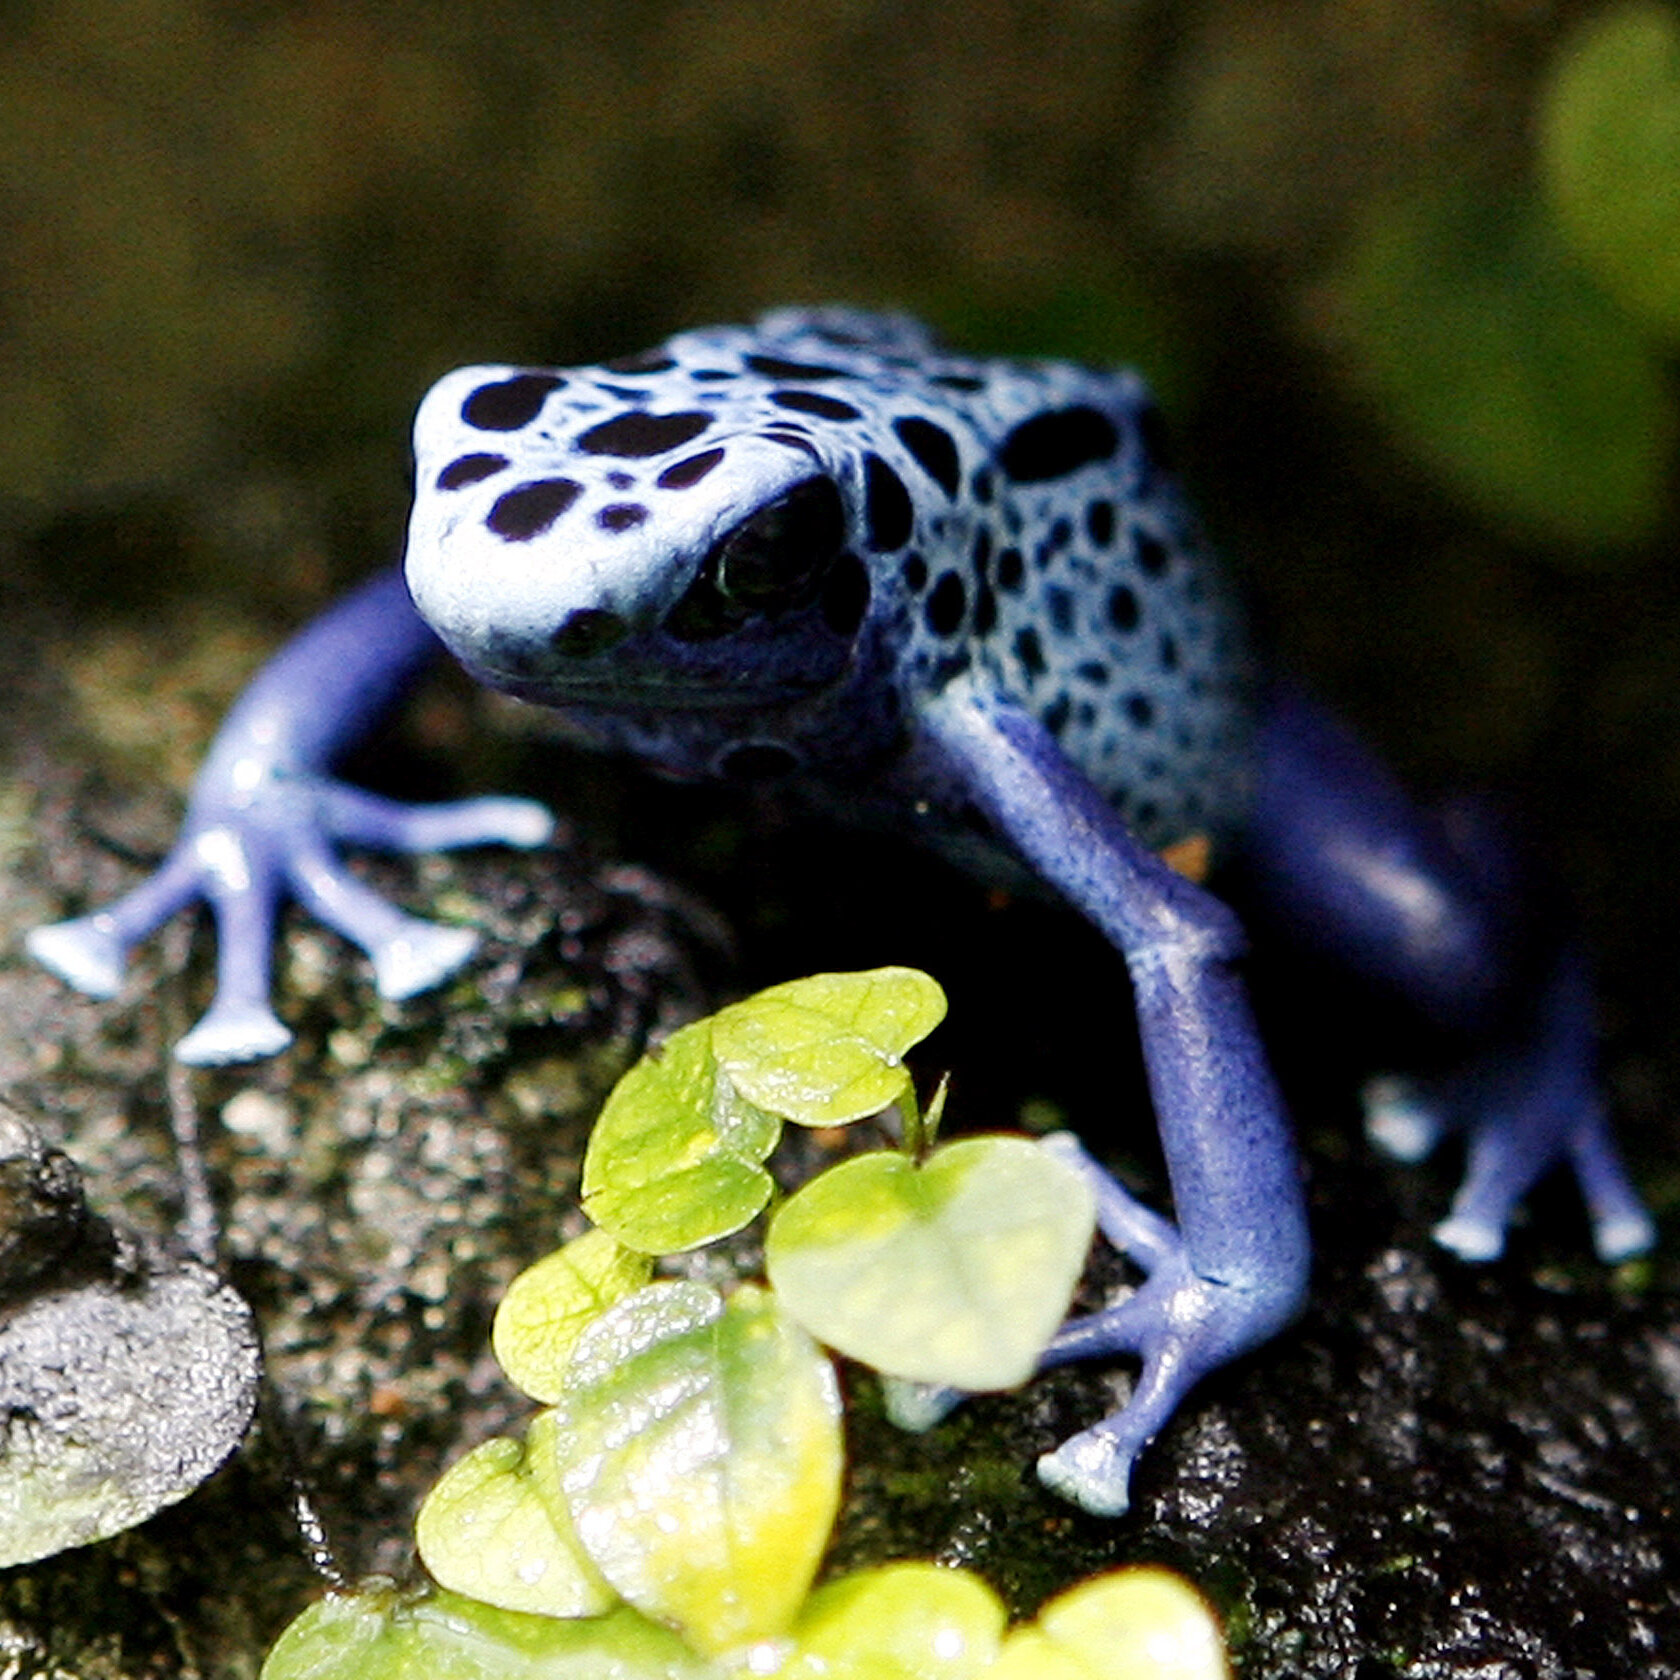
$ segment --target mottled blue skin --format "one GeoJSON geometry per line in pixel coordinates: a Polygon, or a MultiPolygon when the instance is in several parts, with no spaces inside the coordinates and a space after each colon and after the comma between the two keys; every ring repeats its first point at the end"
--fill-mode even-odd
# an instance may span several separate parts
{"type": "Polygon", "coordinates": [[[1156,849],[1197,836],[1234,855],[1259,893],[1311,939],[1441,1021],[1486,1027],[1491,1048],[1451,1082],[1374,1085],[1367,1126],[1394,1153],[1421,1156],[1449,1126],[1469,1133],[1467,1179],[1436,1238],[1468,1259],[1497,1255],[1516,1203],[1555,1164],[1575,1170],[1606,1260],[1648,1247],[1652,1227],[1617,1159],[1595,1083],[1588,985],[1568,944],[1529,937],[1498,850],[1475,825],[1420,811],[1352,739],[1295,695],[1266,695],[1254,681],[1238,616],[1161,460],[1149,396],[1131,374],[949,356],[910,321],[831,309],[682,335],[649,354],[591,370],[463,369],[438,382],[415,420],[416,492],[404,577],[379,576],[303,632],[264,669],[229,716],[196,783],[180,841],[157,873],[116,905],[31,936],[37,958],[96,996],[117,991],[127,949],[195,896],[210,900],[221,932],[217,997],[176,1054],[197,1063],[272,1054],[289,1036],[269,1005],[270,948],[277,905],[289,893],[369,952],[381,993],[403,997],[433,984],[466,958],[472,937],[399,914],[344,871],[336,842],[409,850],[546,839],[547,812],[518,799],[405,807],[330,780],[328,768],[443,643],[484,682],[559,711],[582,739],[684,776],[793,777],[854,815],[889,816],[970,863],[1028,869],[1099,926],[1125,959],[1171,1184],[1175,1223],[1138,1204],[1067,1138],[1052,1141],[1096,1186],[1102,1230],[1146,1275],[1127,1301],[1064,1327],[1045,1362],[1132,1352],[1143,1366],[1127,1406],[1040,1461],[1043,1480],[1095,1512],[1123,1511],[1132,1461],[1197,1379],[1275,1333],[1299,1308],[1310,1255],[1296,1154],[1237,969],[1245,938],[1231,910],[1160,859],[1156,849]]]}

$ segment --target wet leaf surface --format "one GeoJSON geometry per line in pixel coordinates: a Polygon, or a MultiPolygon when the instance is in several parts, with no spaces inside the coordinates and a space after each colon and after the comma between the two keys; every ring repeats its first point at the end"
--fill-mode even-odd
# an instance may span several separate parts
{"type": "Polygon", "coordinates": [[[838,1125],[870,1115],[901,1099],[911,1087],[902,1056],[941,1022],[947,1009],[943,992],[930,977],[913,969],[891,967],[862,972],[822,974],[778,984],[720,1012],[713,1022],[712,1038],[716,1056],[738,1090],[765,1109],[804,1126],[838,1125]]]}
{"type": "Polygon", "coordinates": [[[743,1285],[726,1302],[708,1286],[676,1282],[651,1285],[608,1310],[580,1339],[554,1419],[556,1485],[544,1490],[566,1505],[580,1542],[605,1577],[632,1605],[680,1628],[699,1649],[712,1652],[783,1633],[800,1605],[828,1540],[841,1489],[840,1398],[831,1364],[801,1328],[779,1310],[771,1293],[743,1285]]]}
{"type": "Polygon", "coordinates": [[[422,1561],[441,1586],[501,1608],[556,1617],[600,1616],[619,1600],[577,1544],[564,1508],[551,1505],[538,1487],[532,1461],[541,1452],[553,1453],[551,1431],[539,1417],[525,1440],[492,1437],[450,1468],[428,1494],[416,1518],[416,1545],[422,1561]]]}
{"type": "Polygon", "coordinates": [[[714,1671],[688,1651],[676,1636],[625,1606],[596,1619],[569,1622],[494,1608],[447,1592],[410,1600],[388,1587],[330,1596],[319,1601],[287,1629],[262,1667],[262,1680],[706,1680],[714,1671]]]}
{"type": "Polygon", "coordinates": [[[1003,1605],[987,1585],[974,1573],[911,1561],[858,1572],[825,1585],[812,1595],[792,1631],[797,1654],[784,1671],[788,1680],[967,1680],[988,1668],[998,1653],[1005,1617],[1003,1605]]]}
{"type": "Polygon", "coordinates": [[[606,1232],[592,1229],[526,1269],[515,1278],[498,1305],[492,1331],[492,1350],[509,1379],[537,1401],[553,1402],[563,1390],[564,1371],[579,1335],[611,1303],[648,1283],[653,1264],[646,1255],[625,1248],[606,1232]]]}

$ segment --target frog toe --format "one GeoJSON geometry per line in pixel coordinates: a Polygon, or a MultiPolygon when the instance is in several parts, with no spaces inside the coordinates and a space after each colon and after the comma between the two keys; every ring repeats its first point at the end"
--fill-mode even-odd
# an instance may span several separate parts
{"type": "Polygon", "coordinates": [[[25,939],[26,950],[35,960],[66,983],[92,997],[104,999],[115,997],[120,990],[126,965],[126,947],[109,924],[109,918],[99,913],[30,930],[25,939]]]}
{"type": "Polygon", "coordinates": [[[1636,1212],[1608,1216],[1594,1221],[1593,1234],[1595,1252],[1603,1263],[1613,1265],[1637,1258],[1650,1251],[1656,1241],[1656,1227],[1653,1219],[1641,1209],[1636,1212]]]}
{"type": "Polygon", "coordinates": [[[382,997],[395,1001],[428,991],[457,970],[469,958],[477,944],[477,936],[470,929],[439,926],[422,920],[405,917],[399,930],[369,949],[377,989],[382,997]]]}
{"type": "Polygon", "coordinates": [[[492,844],[527,850],[547,844],[555,835],[556,823],[551,811],[537,801],[507,796],[486,796],[452,802],[412,805],[337,782],[323,784],[323,827],[333,840],[394,852],[417,852],[461,849],[492,844]]]}
{"type": "Polygon", "coordinates": [[[1466,1262],[1483,1263],[1498,1259],[1503,1254],[1505,1243],[1505,1228],[1503,1222],[1470,1214],[1455,1213],[1435,1226],[1431,1234],[1434,1241],[1466,1262]]]}
{"type": "Polygon", "coordinates": [[[160,865],[124,896],[87,915],[34,929],[26,935],[25,947],[33,958],[70,985],[98,999],[116,997],[123,983],[128,951],[195,898],[203,895],[207,865],[194,841],[182,841],[160,865]]]}
{"type": "Polygon", "coordinates": [[[1104,1517],[1119,1517],[1130,1507],[1129,1484],[1135,1450],[1129,1453],[1099,1426],[1069,1439],[1054,1451],[1041,1456],[1035,1465],[1040,1482],[1049,1490],[1094,1515],[1104,1517]]]}
{"type": "Polygon", "coordinates": [[[884,1375],[881,1382],[883,1406],[890,1421],[898,1428],[908,1433],[924,1433],[939,1423],[966,1398],[965,1391],[947,1386],[884,1375]]]}
{"type": "Polygon", "coordinates": [[[354,875],[326,845],[318,842],[300,850],[288,864],[289,885],[295,897],[310,913],[362,949],[372,961],[379,995],[396,1001],[430,989],[462,964],[476,946],[476,935],[469,929],[440,926],[400,911],[354,875]]]}
{"type": "Polygon", "coordinates": [[[1428,1100],[1414,1082],[1391,1074],[1369,1080],[1361,1093],[1365,1134],[1372,1145],[1393,1159],[1413,1164],[1427,1158],[1447,1128],[1446,1117],[1428,1100]]]}
{"type": "Polygon", "coordinates": [[[174,1047],[175,1059],[191,1066],[219,1066],[262,1059],[277,1053],[290,1043],[293,1035],[265,1003],[218,999],[187,1035],[174,1047]]]}
{"type": "Polygon", "coordinates": [[[1595,1252],[1605,1264],[1618,1264],[1647,1252],[1656,1243],[1656,1226],[1625,1169],[1601,1103],[1586,1109],[1570,1138],[1569,1155],[1592,1223],[1595,1252]]]}

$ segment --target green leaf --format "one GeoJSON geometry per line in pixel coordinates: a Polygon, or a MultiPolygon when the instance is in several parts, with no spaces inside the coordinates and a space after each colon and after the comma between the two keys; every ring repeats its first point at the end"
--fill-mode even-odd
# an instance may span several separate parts
{"type": "Polygon", "coordinates": [[[1142,1567],[1111,1572],[1084,1582],[1045,1605],[1035,1623],[1011,1633],[986,1680],[1230,1680],[1219,1628],[1208,1606],[1188,1583],[1162,1568],[1142,1567]]]}
{"type": "Polygon", "coordinates": [[[1350,369],[1400,443],[1451,489],[1514,534],[1591,557],[1649,536],[1663,515],[1677,425],[1667,371],[1627,317],[1574,267],[1544,220],[1529,204],[1486,204],[1455,192],[1373,204],[1324,291],[1327,312],[1340,329],[1350,369]]]}
{"type": "MultiPolygon", "coordinates": [[[[1013,1630],[1005,1639],[999,1658],[987,1672],[986,1680],[1098,1680],[1093,1671],[1080,1657],[1057,1646],[1034,1624],[1013,1630]]],[[[1145,1669],[1140,1672],[1128,1675],[1125,1680],[1155,1680],[1151,1670],[1145,1669]]]]}
{"type": "Polygon", "coordinates": [[[1024,1137],[967,1138],[936,1149],[920,1166],[891,1150],[851,1158],[814,1179],[781,1207],[771,1225],[765,1250],[770,1279],[788,1312],[828,1344],[891,1375],[976,1391],[1012,1387],[1030,1378],[1039,1355],[1064,1317],[1088,1253],[1094,1225],[1092,1192],[1078,1174],[1024,1137]]]}
{"type": "Polygon", "coordinates": [[[711,1023],[713,1051],[736,1088],[761,1108],[806,1126],[840,1125],[874,1113],[895,1102],[911,1088],[901,1057],[943,1020],[947,1005],[942,991],[930,977],[913,968],[889,967],[869,971],[823,974],[774,986],[720,1012],[711,1023]]]}
{"type": "Polygon", "coordinates": [[[1655,0],[1633,0],[1587,15],[1561,49],[1539,107],[1539,168],[1550,202],[1569,241],[1594,276],[1617,301],[1672,343],[1680,339],[1680,14],[1655,0]]]}
{"type": "Polygon", "coordinates": [[[629,1248],[653,1254],[683,1251],[727,1235],[749,1222],[768,1202],[774,1182],[761,1165],[780,1138],[781,1121],[742,1096],[728,1077],[721,1077],[712,1049],[710,1021],[687,1026],[629,1070],[611,1093],[591,1135],[582,1173],[583,1205],[590,1218],[629,1248]]]}
{"type": "Polygon", "coordinates": [[[864,1571],[827,1583],[810,1596],[794,1627],[795,1656],[779,1673],[787,1680],[965,1680],[987,1669],[999,1650],[1005,1619],[1004,1607],[988,1585],[972,1572],[921,1562],[903,1562],[864,1571]]]}
{"type": "Polygon", "coordinates": [[[802,1602],[826,1543],[838,1504],[842,1457],[839,1390],[829,1361],[767,1291],[744,1285],[725,1303],[714,1289],[692,1282],[656,1283],[610,1308],[581,1336],[566,1374],[566,1391],[555,1408],[553,1481],[544,1491],[565,1504],[580,1541],[610,1584],[643,1612],[675,1625],[701,1650],[712,1653],[784,1633],[802,1602]]]}
{"type": "Polygon", "coordinates": [[[498,1609],[446,1591],[415,1599],[385,1585],[331,1595],[310,1606],[284,1630],[261,1670],[261,1680],[521,1680],[720,1680],[717,1670],[688,1650],[677,1636],[624,1605],[599,1618],[567,1621],[498,1609]]]}
{"type": "Polygon", "coordinates": [[[626,1248],[605,1231],[591,1230],[526,1269],[513,1280],[498,1307],[492,1329],[492,1348],[507,1377],[529,1396],[548,1404],[557,1398],[571,1350],[584,1327],[615,1301],[643,1286],[651,1275],[652,1261],[644,1254],[626,1248]]]}
{"type": "Polygon", "coordinates": [[[562,1618],[600,1615],[618,1602],[618,1596],[605,1582],[576,1541],[563,1508],[555,1512],[534,1483],[532,1465],[539,1449],[552,1453],[551,1413],[533,1420],[528,1444],[507,1437],[488,1440],[450,1468],[431,1489],[416,1519],[416,1542],[423,1563],[442,1586],[504,1609],[562,1618]]]}

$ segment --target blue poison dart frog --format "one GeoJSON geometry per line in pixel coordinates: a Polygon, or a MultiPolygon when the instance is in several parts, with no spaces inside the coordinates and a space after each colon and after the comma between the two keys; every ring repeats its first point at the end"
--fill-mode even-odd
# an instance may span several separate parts
{"type": "Polygon", "coordinates": [[[804,779],[837,805],[884,812],[950,850],[1010,854],[1095,923],[1125,958],[1176,1212],[1169,1223],[1080,1156],[1098,1192],[1102,1230],[1146,1275],[1129,1299],[1064,1327],[1045,1362],[1133,1353],[1143,1369],[1126,1405],[1040,1461],[1042,1480],[1096,1513],[1124,1510],[1132,1463],[1197,1379],[1274,1334],[1298,1310],[1310,1251],[1296,1153],[1238,971],[1245,937],[1232,911],[1171,862],[1227,853],[1286,922],[1358,973],[1382,979],[1435,1021],[1487,1027],[1491,1048],[1453,1080],[1376,1082],[1366,1096],[1369,1132],[1392,1152],[1415,1159],[1452,1127],[1468,1132],[1468,1172],[1436,1240],[1468,1260],[1498,1256],[1515,1205],[1551,1167],[1572,1167],[1606,1262],[1644,1251],[1654,1230],[1616,1154],[1596,1082],[1588,989],[1580,959],[1561,936],[1541,960],[1486,844],[1408,797],[1348,734],[1300,697],[1257,682],[1237,610],[1166,468],[1157,411],[1133,374],[948,354],[910,319],[824,308],[679,335],[653,351],[574,371],[479,365],[449,373],[426,395],[415,421],[416,482],[405,569],[377,576],[302,632],[260,673],[229,715],[196,782],[180,840],[154,875],[110,907],[33,933],[32,954],[84,992],[115,994],[128,949],[195,897],[210,902],[221,938],[215,1001],[175,1052],[187,1063],[228,1063],[275,1053],[289,1038],[268,1001],[275,911],[288,894],[369,953],[380,993],[400,998],[434,985],[467,958],[474,936],[400,914],[344,869],[339,844],[404,850],[544,842],[551,820],[539,805],[503,797],[413,808],[331,780],[329,768],[443,644],[482,682],[563,714],[581,738],[684,776],[804,779]]]}

